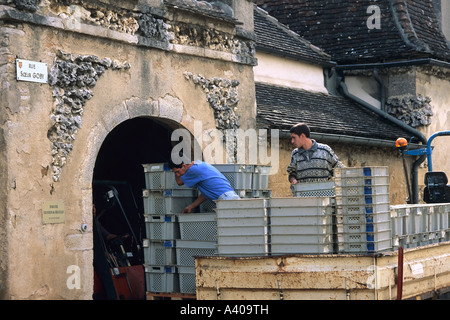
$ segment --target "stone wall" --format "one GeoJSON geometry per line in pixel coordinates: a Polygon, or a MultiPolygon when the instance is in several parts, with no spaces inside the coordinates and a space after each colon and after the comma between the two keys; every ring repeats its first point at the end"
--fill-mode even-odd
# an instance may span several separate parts
{"type": "MultiPolygon", "coordinates": [[[[176,8],[131,7],[136,1],[117,2],[120,6],[111,6],[121,13],[109,21],[120,23],[120,17],[134,17],[140,28],[135,30],[107,25],[87,19],[70,21],[71,9],[96,18],[102,15],[85,3],[106,9],[106,1],[7,1],[0,1],[0,84],[2,89],[0,93],[0,184],[0,239],[4,245],[0,250],[0,297],[6,299],[91,299],[93,287],[92,196],[92,181],[96,158],[104,140],[114,128],[125,121],[139,117],[145,117],[194,132],[194,122],[200,120],[205,129],[218,127],[220,117],[213,108],[225,93],[229,95],[225,102],[242,129],[254,128],[256,115],[253,76],[254,59],[249,51],[242,55],[235,47],[224,50],[210,47],[206,50],[203,43],[180,44],[171,42],[169,25],[183,21],[193,26],[216,21],[209,29],[229,34],[231,39],[237,37],[230,17],[213,18],[189,11],[178,11],[177,22],[172,24],[176,8]],[[16,81],[15,76],[15,57],[47,63],[49,72],[49,83],[44,84],[16,81]],[[63,223],[43,224],[43,203],[49,201],[63,201],[65,208],[65,219],[63,223]],[[216,101],[194,82],[186,78],[186,74],[203,75],[205,79],[213,79],[219,94],[216,101]],[[69,276],[80,276],[79,288],[68,285],[69,276]],[[82,224],[87,224],[87,231],[80,228],[82,224]],[[147,31],[140,30],[147,24],[147,31]]],[[[252,43],[251,39],[238,38],[242,41],[252,43]]]]}

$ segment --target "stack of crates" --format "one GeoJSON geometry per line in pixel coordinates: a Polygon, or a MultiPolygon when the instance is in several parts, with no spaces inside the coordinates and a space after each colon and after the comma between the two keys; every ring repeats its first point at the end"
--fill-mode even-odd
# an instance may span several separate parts
{"type": "Polygon", "coordinates": [[[385,251],[392,249],[391,225],[389,195],[389,176],[388,167],[363,167],[359,168],[335,168],[336,233],[337,239],[337,252],[342,253],[373,253],[385,251]]]}
{"type": "Polygon", "coordinates": [[[167,164],[161,163],[143,164],[144,170],[146,187],[143,191],[144,217],[145,217],[146,237],[143,242],[144,252],[144,259],[147,291],[164,293],[173,292],[179,292],[179,279],[176,262],[176,239],[180,238],[177,216],[184,208],[195,200],[196,196],[195,190],[182,186],[177,185],[173,171],[169,169],[167,164]]]}
{"type": "MultiPolygon", "coordinates": [[[[268,198],[271,194],[271,190],[268,189],[268,182],[271,166],[242,164],[214,164],[213,166],[226,177],[226,179],[230,182],[231,186],[241,198],[268,198]]],[[[206,201],[200,205],[200,212],[213,212],[216,207],[216,204],[210,201],[206,201]]]]}
{"type": "Polygon", "coordinates": [[[393,245],[396,250],[399,247],[408,248],[426,245],[450,240],[449,237],[449,220],[450,204],[447,203],[443,204],[420,204],[394,205],[390,207],[392,229],[393,245]]]}
{"type": "Polygon", "coordinates": [[[195,293],[196,289],[195,276],[195,256],[211,256],[217,254],[217,225],[215,213],[192,213],[190,214],[182,214],[178,215],[178,221],[180,233],[179,240],[176,240],[176,264],[179,277],[180,293],[195,293]]]}
{"type": "Polygon", "coordinates": [[[333,215],[332,198],[328,197],[295,197],[293,198],[272,198],[270,201],[270,220],[271,254],[275,255],[292,254],[299,253],[312,254],[333,253],[333,215]]]}
{"type": "Polygon", "coordinates": [[[181,214],[184,208],[196,200],[198,194],[197,190],[184,186],[178,186],[176,182],[174,172],[169,169],[167,164],[163,163],[143,164],[146,184],[146,188],[143,192],[144,212],[147,238],[143,242],[147,291],[162,293],[183,293],[188,294],[195,293],[195,256],[208,255],[215,255],[217,251],[217,243],[216,213],[201,213],[181,214]]]}
{"type": "Polygon", "coordinates": [[[269,229],[269,220],[267,208],[268,199],[260,198],[247,198],[238,200],[226,200],[217,202],[217,247],[219,256],[265,256],[269,255],[269,229]]]}

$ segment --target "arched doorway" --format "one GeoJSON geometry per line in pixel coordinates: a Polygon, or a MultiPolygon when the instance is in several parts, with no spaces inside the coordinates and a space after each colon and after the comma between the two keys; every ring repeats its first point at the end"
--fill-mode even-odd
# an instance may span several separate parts
{"type": "Polygon", "coordinates": [[[159,118],[140,117],[127,120],[115,127],[107,136],[103,142],[96,160],[93,175],[93,200],[95,208],[94,221],[94,299],[143,299],[145,294],[145,277],[142,266],[144,262],[142,240],[146,237],[145,230],[144,211],[142,199],[142,191],[145,187],[145,180],[143,164],[154,163],[164,163],[169,161],[173,144],[171,140],[172,131],[181,126],[176,122],[159,118]]]}

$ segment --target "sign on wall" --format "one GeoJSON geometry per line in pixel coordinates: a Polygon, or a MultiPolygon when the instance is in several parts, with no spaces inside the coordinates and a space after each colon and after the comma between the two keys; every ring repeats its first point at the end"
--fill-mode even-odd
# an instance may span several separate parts
{"type": "Polygon", "coordinates": [[[48,201],[43,203],[42,207],[43,221],[44,224],[49,224],[64,223],[65,221],[65,211],[64,202],[62,201],[48,201]]]}
{"type": "Polygon", "coordinates": [[[47,64],[45,63],[26,60],[20,59],[16,59],[16,77],[18,81],[24,81],[42,83],[47,83],[48,79],[48,73],[47,64]]]}

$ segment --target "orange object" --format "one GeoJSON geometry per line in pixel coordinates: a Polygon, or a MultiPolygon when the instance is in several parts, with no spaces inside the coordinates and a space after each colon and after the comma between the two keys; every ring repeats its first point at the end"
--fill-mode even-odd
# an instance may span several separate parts
{"type": "Polygon", "coordinates": [[[408,144],[407,140],[404,138],[398,138],[395,143],[397,148],[402,148],[407,146],[408,144]]]}
{"type": "Polygon", "coordinates": [[[145,276],[144,269],[142,265],[135,265],[137,266],[122,267],[111,269],[111,274],[118,299],[121,300],[145,300],[145,276]]]}

